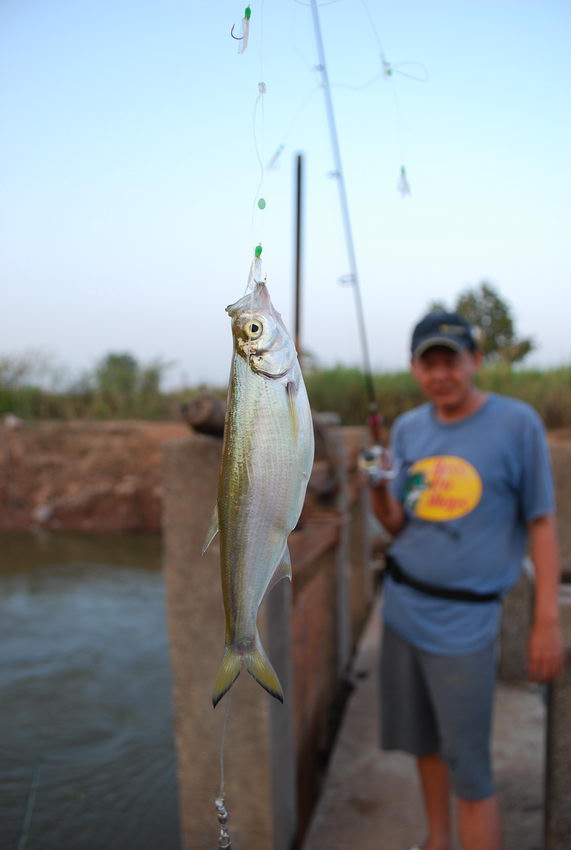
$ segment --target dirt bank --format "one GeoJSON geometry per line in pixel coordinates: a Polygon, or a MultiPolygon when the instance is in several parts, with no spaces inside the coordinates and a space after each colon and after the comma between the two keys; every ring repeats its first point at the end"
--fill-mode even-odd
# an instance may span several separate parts
{"type": "Polygon", "coordinates": [[[161,497],[161,445],[165,440],[189,435],[188,427],[176,423],[117,422],[43,422],[0,426],[0,530],[20,530],[42,528],[96,532],[133,531],[158,531],[160,527],[161,497]]]}
{"type": "MultiPolygon", "coordinates": [[[[98,532],[121,531],[158,531],[160,527],[161,499],[161,444],[169,439],[187,437],[190,432],[184,423],[157,423],[137,421],[97,422],[45,422],[0,424],[0,530],[22,530],[42,527],[54,529],[98,532]]],[[[549,438],[557,490],[561,543],[565,571],[571,574],[571,430],[550,432],[549,438]]]]}

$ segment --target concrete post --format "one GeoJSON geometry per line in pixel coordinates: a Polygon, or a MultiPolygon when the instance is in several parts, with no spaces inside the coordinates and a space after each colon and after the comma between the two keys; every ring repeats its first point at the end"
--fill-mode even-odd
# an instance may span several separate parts
{"type": "Polygon", "coordinates": [[[349,607],[349,652],[353,651],[361,634],[374,594],[374,576],[370,567],[371,545],[371,512],[369,488],[361,484],[357,466],[358,452],[370,442],[369,428],[362,426],[339,429],[338,433],[342,436],[344,446],[346,533],[347,539],[345,557],[347,575],[349,583],[347,603],[349,607]]]}
{"type": "Polygon", "coordinates": [[[571,481],[568,471],[571,467],[571,442],[563,436],[559,441],[556,434],[551,434],[549,443],[556,496],[557,510],[557,519],[561,556],[562,570],[564,575],[571,581],[571,481]]]}
{"type": "MultiPolygon", "coordinates": [[[[164,450],[164,558],[174,691],[175,728],[184,850],[200,850],[216,846],[218,831],[214,802],[220,783],[219,757],[220,739],[227,695],[214,711],[210,698],[223,647],[224,625],[218,560],[219,552],[216,539],[205,556],[201,558],[201,548],[215,500],[221,441],[205,435],[167,443],[164,450]]],[[[233,850],[290,850],[296,835],[295,763],[292,722],[292,681],[289,630],[291,590],[287,582],[279,582],[262,607],[259,621],[265,645],[282,683],[286,697],[284,706],[265,693],[244,671],[233,688],[225,749],[226,799],[233,850]]]]}
{"type": "Polygon", "coordinates": [[[335,555],[337,588],[336,597],[337,639],[337,674],[341,681],[347,673],[352,650],[351,619],[351,582],[349,552],[350,539],[349,524],[349,512],[347,450],[342,432],[339,428],[332,433],[332,438],[335,442],[336,454],[337,480],[339,485],[336,506],[342,518],[339,534],[339,539],[335,555]]]}
{"type": "Polygon", "coordinates": [[[565,651],[565,668],[562,676],[548,687],[546,751],[545,833],[545,850],[568,850],[571,846],[571,607],[571,586],[564,584],[561,588],[561,608],[563,636],[565,651]]]}
{"type": "Polygon", "coordinates": [[[351,567],[351,617],[352,649],[356,646],[367,618],[374,595],[374,575],[370,565],[371,542],[370,503],[370,492],[368,487],[359,487],[355,501],[351,509],[349,529],[350,540],[349,545],[349,552],[351,567]]]}
{"type": "Polygon", "coordinates": [[[520,578],[504,600],[500,636],[499,677],[505,682],[526,682],[528,678],[527,642],[532,620],[534,587],[533,578],[533,569],[530,560],[526,559],[520,578]]]}

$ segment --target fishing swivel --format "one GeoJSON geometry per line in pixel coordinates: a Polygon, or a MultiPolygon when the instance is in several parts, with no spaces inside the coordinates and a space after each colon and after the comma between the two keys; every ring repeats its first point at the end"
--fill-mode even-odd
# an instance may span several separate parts
{"type": "Polygon", "coordinates": [[[230,850],[231,846],[231,841],[229,832],[227,827],[228,819],[228,813],[225,807],[225,802],[223,797],[218,797],[215,801],[215,807],[217,812],[217,816],[220,827],[218,846],[219,850],[230,850]]]}

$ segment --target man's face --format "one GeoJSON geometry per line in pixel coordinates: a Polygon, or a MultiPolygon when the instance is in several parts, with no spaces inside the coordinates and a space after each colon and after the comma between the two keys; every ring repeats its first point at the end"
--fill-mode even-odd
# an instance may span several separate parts
{"type": "Polygon", "coordinates": [[[443,346],[436,346],[430,348],[421,355],[412,359],[412,374],[419,384],[426,397],[438,407],[447,408],[453,408],[459,406],[466,400],[472,389],[474,376],[480,364],[481,356],[480,352],[457,352],[443,346]]]}

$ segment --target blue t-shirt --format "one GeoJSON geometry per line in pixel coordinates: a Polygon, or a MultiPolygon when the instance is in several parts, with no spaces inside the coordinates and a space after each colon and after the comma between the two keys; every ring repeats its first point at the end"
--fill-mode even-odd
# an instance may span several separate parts
{"type": "MultiPolygon", "coordinates": [[[[466,589],[480,593],[497,592],[503,594],[517,581],[527,546],[527,525],[532,519],[554,512],[554,497],[548,450],[541,419],[526,403],[490,393],[481,408],[471,415],[455,423],[442,423],[437,419],[432,404],[426,404],[397,418],[392,433],[392,453],[401,467],[391,486],[392,493],[404,506],[408,520],[389,550],[405,572],[418,579],[442,587],[466,589]]],[[[431,597],[403,584],[397,584],[389,577],[384,585],[384,622],[414,645],[437,654],[461,654],[479,650],[496,636],[500,621],[501,603],[497,601],[472,603],[431,597]]]]}

